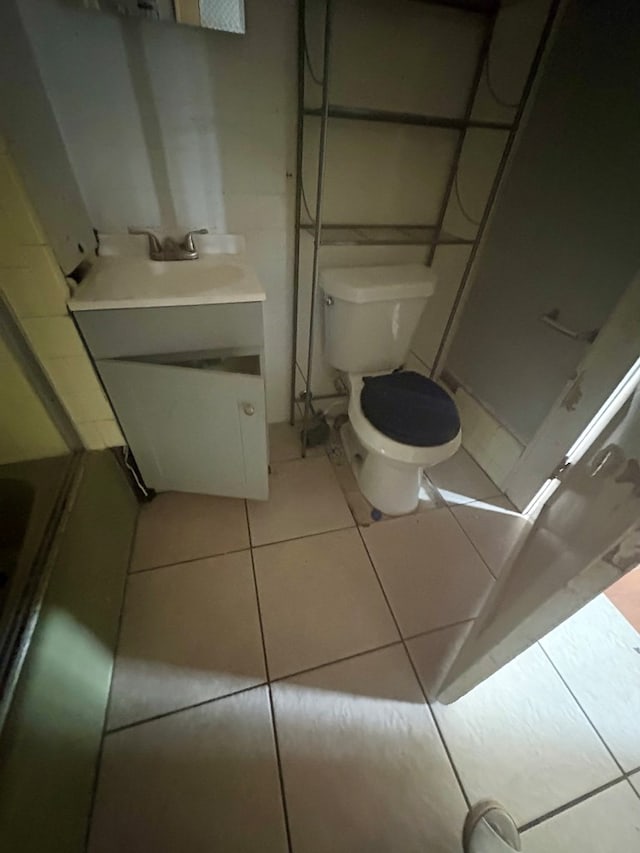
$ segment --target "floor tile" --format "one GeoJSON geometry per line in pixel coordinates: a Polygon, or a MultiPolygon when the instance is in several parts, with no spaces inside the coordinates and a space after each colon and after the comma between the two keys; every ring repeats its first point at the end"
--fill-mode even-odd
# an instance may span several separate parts
{"type": "Polygon", "coordinates": [[[274,706],[293,849],[298,853],[352,853],[356,851],[407,851],[439,853],[457,852],[466,807],[443,747],[404,650],[398,645],[337,663],[273,685],[274,706]]]}
{"type": "Polygon", "coordinates": [[[452,705],[432,704],[443,735],[471,802],[487,798],[500,800],[520,825],[545,814],[615,778],[619,770],[599,738],[539,646],[534,645],[452,705]]]}
{"type": "Polygon", "coordinates": [[[500,495],[500,490],[473,459],[464,449],[461,449],[449,459],[428,470],[428,477],[439,491],[443,499],[450,505],[463,504],[500,495]]]}
{"type": "Polygon", "coordinates": [[[141,509],[131,563],[131,571],[172,564],[242,549],[249,547],[249,542],[244,501],[235,499],[187,493],[170,492],[158,495],[152,502],[144,505],[141,509]]]}
{"type": "Polygon", "coordinates": [[[265,681],[264,660],[250,553],[246,551],[163,568],[130,576],[126,594],[108,718],[109,727],[113,728],[244,689],[265,681]]]}
{"type": "Polygon", "coordinates": [[[432,701],[436,699],[435,688],[440,684],[439,680],[456,655],[473,624],[472,620],[457,625],[430,632],[407,641],[407,647],[421,683],[428,697],[432,701]]]}
{"type": "Polygon", "coordinates": [[[519,513],[507,498],[499,498],[490,502],[476,502],[451,508],[454,515],[496,578],[499,576],[508,558],[512,554],[520,536],[530,526],[530,522],[519,513]]]}
{"type": "Polygon", "coordinates": [[[270,676],[276,678],[326,663],[399,640],[398,633],[374,572],[357,530],[347,529],[262,547],[254,550],[254,556],[260,603],[270,676]]]}
{"type": "Polygon", "coordinates": [[[328,459],[324,456],[280,463],[272,466],[269,482],[270,496],[268,501],[247,501],[252,542],[254,546],[352,526],[354,521],[328,459]]]}
{"type": "MultiPolygon", "coordinates": [[[[301,425],[297,424],[292,426],[287,422],[269,424],[269,455],[270,463],[282,462],[301,458],[301,442],[300,437],[301,425]]],[[[321,456],[325,454],[324,446],[307,448],[307,457],[321,456]]]]}
{"type": "Polygon", "coordinates": [[[629,781],[634,789],[640,798],[640,770],[629,777],[629,781]]]}
{"type": "Polygon", "coordinates": [[[541,644],[589,718],[625,770],[630,771],[640,766],[640,634],[633,628],[603,594],[595,599],[541,640],[541,644]]]}
{"type": "Polygon", "coordinates": [[[640,632],[640,567],[630,571],[614,584],[606,590],[606,595],[609,599],[635,629],[640,632]]]}
{"type": "Polygon", "coordinates": [[[615,785],[526,831],[522,838],[522,846],[526,853],[623,853],[640,849],[640,803],[626,781],[622,781],[615,785]]]}
{"type": "Polygon", "coordinates": [[[405,637],[466,620],[475,616],[493,582],[491,574],[447,508],[445,507],[376,524],[362,530],[363,536],[402,632],[405,637]]]}
{"type": "Polygon", "coordinates": [[[284,853],[287,848],[267,688],[253,690],[109,735],[105,738],[88,853],[113,853],[117,851],[147,851],[155,853],[194,853],[264,851],[268,853],[284,853]]]}

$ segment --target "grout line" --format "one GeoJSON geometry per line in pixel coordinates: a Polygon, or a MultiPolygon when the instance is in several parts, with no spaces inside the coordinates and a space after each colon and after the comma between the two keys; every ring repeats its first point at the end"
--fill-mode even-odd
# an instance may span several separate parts
{"type": "MultiPolygon", "coordinates": [[[[244,499],[245,519],[247,527],[247,532],[249,543],[249,547],[250,549],[254,547],[252,537],[248,503],[247,499],[244,499]]],[[[253,563],[253,556],[252,561],[253,563]]]]}
{"type": "Polygon", "coordinates": [[[274,704],[271,685],[267,685],[273,734],[281,798],[287,845],[289,853],[293,851],[291,836],[290,824],[286,799],[284,779],[276,721],[274,704]]]}
{"type": "Polygon", "coordinates": [[[567,811],[571,808],[584,802],[625,780],[625,776],[620,776],[560,806],[548,812],[541,816],[531,820],[519,827],[519,832],[523,834],[529,830],[567,811]]]}
{"type": "Polygon", "coordinates": [[[600,733],[595,725],[571,688],[540,641],[537,644],[549,662],[561,681],[592,728],[622,774],[625,773],[624,769],[602,735],[600,733]]]}
{"type": "Polygon", "coordinates": [[[125,602],[127,592],[129,572],[137,535],[140,518],[140,511],[138,507],[133,533],[129,547],[127,564],[122,583],[122,592],[118,617],[115,641],[113,648],[113,659],[111,667],[108,694],[104,714],[98,752],[92,782],[86,829],[84,836],[84,849],[88,849],[99,780],[106,733],[107,735],[107,723],[112,697],[114,677],[121,636],[125,602]]]}
{"type": "Polygon", "coordinates": [[[421,632],[403,637],[404,641],[408,641],[428,635],[449,629],[449,628],[460,627],[469,623],[470,622],[474,622],[476,617],[471,616],[471,617],[441,626],[431,628],[421,632]]]}
{"type": "Polygon", "coordinates": [[[630,776],[626,776],[626,780],[629,785],[640,801],[640,790],[637,789],[631,781],[631,780],[630,776]]]}
{"type": "Polygon", "coordinates": [[[247,544],[246,546],[228,551],[210,554],[206,554],[201,556],[180,560],[170,563],[151,566],[133,571],[130,570],[127,575],[128,579],[136,575],[184,564],[188,564],[212,558],[226,556],[232,554],[237,554],[250,549],[251,545],[247,544]]]}
{"type": "MultiPolygon", "coordinates": [[[[494,581],[497,581],[500,573],[496,574],[492,568],[482,555],[475,543],[453,511],[450,506],[448,508],[451,515],[454,519],[457,525],[473,548],[476,553],[486,567],[494,581]]],[[[464,504],[464,506],[470,506],[470,504],[464,504]]]]}
{"type": "MultiPolygon", "coordinates": [[[[104,734],[109,735],[149,722],[196,708],[206,704],[211,704],[251,690],[286,681],[308,673],[369,654],[402,644],[402,638],[352,654],[303,669],[272,678],[268,676],[268,681],[262,681],[223,695],[209,698],[192,704],[167,711],[110,729],[105,729],[104,734]]],[[[408,640],[462,625],[471,620],[465,620],[426,631],[406,638],[408,640]]],[[[267,668],[265,650],[265,670],[267,668]]]]}
{"type": "Polygon", "coordinates": [[[431,703],[423,686],[410,653],[405,643],[403,642],[404,647],[412,669],[417,680],[432,718],[435,727],[438,734],[454,775],[458,784],[468,810],[472,805],[462,781],[461,776],[453,759],[452,754],[446,741],[439,723],[431,703]]]}
{"type": "Polygon", "coordinates": [[[127,730],[151,722],[155,721],[187,711],[191,710],[248,692],[255,689],[267,686],[267,681],[260,681],[238,690],[227,693],[221,696],[213,697],[196,702],[189,705],[167,711],[142,719],[133,721],[110,729],[105,732],[107,736],[127,730]]]}
{"type": "MultiPolygon", "coordinates": [[[[262,647],[265,676],[268,683],[270,679],[269,668],[264,632],[264,628],[259,593],[257,578],[253,553],[253,548],[250,548],[250,555],[254,588],[260,633],[262,647]]],[[[245,511],[248,525],[248,509],[245,501],[245,511]]]]}
{"type": "Polygon", "coordinates": [[[400,627],[390,603],[385,590],[363,536],[359,527],[357,527],[360,537],[381,590],[401,639],[404,650],[414,674],[428,710],[430,714],[444,750],[463,797],[468,809],[471,809],[471,803],[464,787],[461,777],[453,759],[452,755],[446,742],[435,714],[418,673],[408,648],[406,641],[403,637],[400,627]]]}
{"type": "MultiPolygon", "coordinates": [[[[282,808],[288,851],[292,853],[292,846],[290,826],[286,798],[284,779],[276,721],[275,712],[269,669],[261,606],[253,550],[251,548],[251,562],[258,617],[262,644],[265,672],[268,684],[267,688],[277,767],[282,808]]],[[[249,525],[248,510],[245,500],[245,509],[247,516],[247,525],[249,525]]]]}
{"type": "Polygon", "coordinates": [[[179,565],[188,564],[218,557],[221,557],[248,551],[252,549],[257,549],[313,537],[335,532],[352,529],[358,525],[355,523],[343,527],[333,528],[328,530],[296,536],[280,540],[276,540],[257,545],[252,543],[249,530],[249,544],[241,548],[223,552],[210,554],[177,561],[172,563],[164,564],[127,572],[127,580],[136,575],[142,574],[160,569],[164,569],[179,565]]]}
{"type": "Polygon", "coordinates": [[[347,525],[307,534],[258,544],[252,544],[251,548],[254,550],[284,543],[323,535],[344,530],[350,530],[357,527],[357,523],[352,523],[347,525]]]}
{"type": "Polygon", "coordinates": [[[350,654],[327,662],[270,679],[270,683],[275,684],[293,679],[306,674],[329,667],[330,666],[354,659],[398,645],[402,642],[401,637],[388,643],[363,650],[354,654],[350,654]]]}

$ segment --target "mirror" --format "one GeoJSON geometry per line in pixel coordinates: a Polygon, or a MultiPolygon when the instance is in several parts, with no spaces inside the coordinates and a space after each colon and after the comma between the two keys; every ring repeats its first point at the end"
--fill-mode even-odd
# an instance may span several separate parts
{"type": "Polygon", "coordinates": [[[87,9],[126,16],[139,17],[149,20],[164,22],[171,22],[237,33],[245,33],[245,21],[244,0],[69,0],[75,5],[87,9]]]}

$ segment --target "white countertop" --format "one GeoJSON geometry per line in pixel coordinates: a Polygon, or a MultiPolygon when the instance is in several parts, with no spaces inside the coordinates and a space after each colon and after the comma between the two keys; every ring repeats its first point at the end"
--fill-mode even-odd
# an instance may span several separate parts
{"type": "Polygon", "coordinates": [[[146,237],[100,235],[100,254],[87,276],[77,288],[67,304],[72,312],[94,310],[234,303],[264,301],[266,297],[263,287],[242,252],[235,250],[243,248],[243,239],[229,235],[213,235],[195,240],[201,256],[197,260],[179,261],[149,261],[146,237]]]}

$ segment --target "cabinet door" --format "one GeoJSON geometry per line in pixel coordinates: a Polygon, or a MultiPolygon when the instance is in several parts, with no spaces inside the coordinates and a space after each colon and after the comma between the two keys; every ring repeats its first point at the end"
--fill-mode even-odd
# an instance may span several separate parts
{"type": "Polygon", "coordinates": [[[170,490],[262,499],[268,498],[268,468],[264,384],[258,356],[230,360],[186,358],[172,364],[154,362],[153,356],[143,360],[106,359],[97,361],[97,366],[131,449],[147,485],[159,491],[170,490]],[[241,372],[252,359],[256,371],[241,372]]]}

